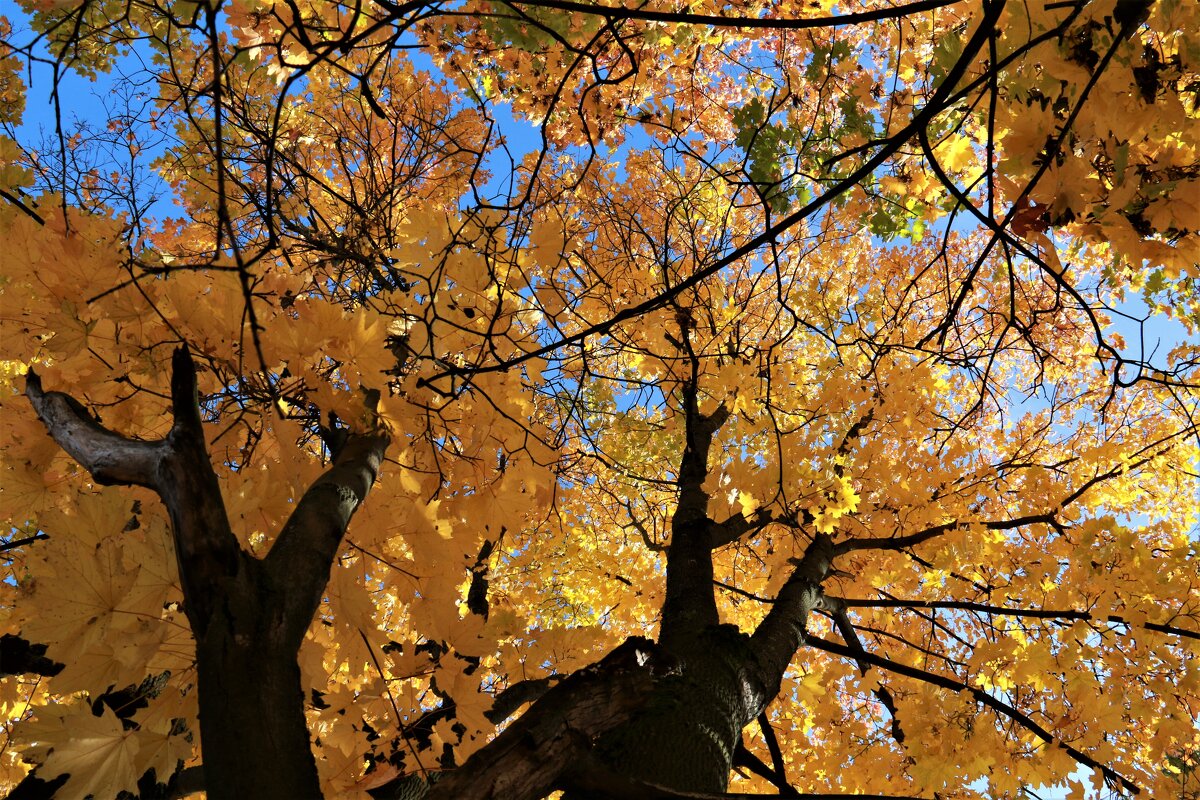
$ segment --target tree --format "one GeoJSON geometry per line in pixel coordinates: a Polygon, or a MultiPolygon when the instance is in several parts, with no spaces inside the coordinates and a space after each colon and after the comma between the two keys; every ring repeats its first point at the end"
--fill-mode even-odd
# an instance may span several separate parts
{"type": "Polygon", "coordinates": [[[0,24],[4,382],[3,512],[7,519],[2,689],[9,728],[1,766],[12,797],[540,797],[559,789],[569,797],[1022,797],[1026,787],[1078,782],[1081,766],[1112,795],[1174,796],[1200,713],[1196,365],[1200,7],[1172,1],[1004,2],[645,4],[224,1],[168,4],[98,0],[29,5],[21,31],[0,24]],[[27,92],[21,71],[39,60],[86,76],[119,69],[136,89],[114,97],[106,127],[63,120],[40,145],[17,127],[27,92]],[[1163,354],[1132,315],[1140,302],[1152,322],[1171,314],[1186,334],[1163,354]],[[168,218],[154,194],[173,197],[184,216],[168,218]]]}

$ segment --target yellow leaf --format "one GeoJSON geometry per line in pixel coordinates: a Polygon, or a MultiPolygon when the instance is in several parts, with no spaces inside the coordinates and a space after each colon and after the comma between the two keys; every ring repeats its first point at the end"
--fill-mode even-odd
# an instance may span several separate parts
{"type": "Polygon", "coordinates": [[[334,609],[338,622],[346,625],[353,629],[368,631],[377,627],[374,618],[375,607],[369,594],[361,579],[363,572],[360,566],[354,565],[348,568],[335,565],[332,571],[330,589],[334,599],[334,609]]]}
{"type": "Polygon", "coordinates": [[[20,740],[31,743],[27,753],[36,758],[44,758],[39,774],[46,779],[69,773],[71,778],[55,793],[56,800],[83,800],[92,794],[99,800],[113,797],[120,791],[136,791],[138,773],[135,766],[138,746],[133,732],[124,730],[121,720],[106,706],[100,716],[94,716],[86,704],[60,714],[51,707],[40,711],[37,720],[21,725],[20,740]]]}
{"type": "Polygon", "coordinates": [[[947,140],[938,147],[936,152],[939,160],[946,169],[957,172],[967,168],[974,156],[971,139],[966,136],[958,135],[947,140]]]}
{"type": "Polygon", "coordinates": [[[120,543],[110,538],[94,548],[72,546],[69,537],[50,540],[60,548],[53,575],[37,583],[26,611],[32,612],[24,627],[25,635],[33,640],[50,644],[52,657],[66,661],[74,660],[106,637],[111,628],[134,622],[133,618],[123,613],[123,606],[138,577],[139,568],[128,569],[123,562],[120,543]]]}

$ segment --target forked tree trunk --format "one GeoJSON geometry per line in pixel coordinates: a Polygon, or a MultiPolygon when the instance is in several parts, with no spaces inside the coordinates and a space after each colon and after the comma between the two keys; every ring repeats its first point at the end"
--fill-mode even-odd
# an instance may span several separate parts
{"type": "Polygon", "coordinates": [[[196,644],[201,743],[207,793],[210,800],[315,800],[322,796],[305,717],[305,701],[297,658],[299,647],[318,608],[346,527],[375,480],[390,439],[383,430],[341,431],[330,468],[303,494],[266,557],[259,559],[242,549],[229,524],[219,484],[208,455],[198,403],[195,366],[186,348],[179,348],[173,356],[171,390],[174,421],[168,436],[158,441],[135,440],[102,427],[79,402],[62,393],[43,391],[39,378],[30,371],[25,392],[52,437],[101,484],[136,485],[156,490],[169,512],[186,612],[196,644]]]}

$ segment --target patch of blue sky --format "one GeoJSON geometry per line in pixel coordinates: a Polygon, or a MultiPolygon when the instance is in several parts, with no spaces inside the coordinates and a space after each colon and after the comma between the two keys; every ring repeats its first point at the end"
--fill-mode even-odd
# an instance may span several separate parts
{"type": "Polygon", "coordinates": [[[21,76],[28,88],[21,124],[5,132],[22,145],[38,168],[33,193],[48,192],[64,193],[67,201],[91,209],[106,205],[116,211],[125,213],[135,239],[141,237],[144,220],[168,217],[173,209],[173,191],[153,168],[154,160],[164,155],[171,139],[169,120],[157,127],[155,103],[158,94],[151,64],[153,55],[147,43],[139,42],[116,57],[112,70],[88,77],[58,62],[47,49],[45,37],[30,29],[28,14],[13,0],[0,0],[0,13],[13,25],[9,43],[30,53],[21,76]]]}

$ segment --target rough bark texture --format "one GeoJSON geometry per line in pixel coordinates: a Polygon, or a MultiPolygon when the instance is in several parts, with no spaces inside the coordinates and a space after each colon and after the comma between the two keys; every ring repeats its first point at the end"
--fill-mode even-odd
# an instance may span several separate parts
{"type": "Polygon", "coordinates": [[[685,447],[678,472],[679,500],[672,518],[672,537],[668,552],[666,585],[659,641],[669,648],[688,642],[702,631],[719,623],[713,587],[713,570],[711,552],[713,545],[713,525],[707,512],[709,498],[702,486],[708,472],[708,458],[714,435],[730,413],[721,405],[709,416],[699,411],[694,380],[683,388],[685,431],[685,447]]]}
{"type": "MultiPolygon", "coordinates": [[[[686,441],[678,472],[679,498],[672,520],[672,537],[668,551],[665,595],[659,641],[680,664],[680,674],[665,682],[635,720],[606,736],[596,745],[599,759],[630,778],[690,791],[724,791],[741,728],[758,713],[762,693],[748,682],[747,653],[742,651],[743,637],[736,629],[720,626],[713,587],[712,524],[707,511],[709,498],[702,486],[708,472],[708,458],[714,436],[729,414],[723,405],[707,416],[698,409],[695,375],[681,387],[686,441]]],[[[580,787],[569,793],[570,800],[598,800],[609,795],[580,787]]],[[[683,341],[687,343],[688,331],[683,329],[683,341]]]]}
{"type": "MultiPolygon", "coordinates": [[[[691,645],[670,651],[680,662],[680,674],[665,681],[636,718],[602,739],[595,750],[602,761],[627,778],[686,791],[719,792],[725,789],[742,728],[753,719],[766,701],[754,667],[754,661],[746,646],[746,638],[731,626],[716,626],[698,633],[691,645]]],[[[569,797],[589,800],[610,797],[593,789],[574,791],[569,797]]]]}
{"type": "MultiPolygon", "coordinates": [[[[602,739],[595,750],[602,762],[626,779],[676,792],[714,795],[725,791],[743,728],[759,716],[777,694],[785,671],[804,640],[804,621],[821,600],[819,585],[831,565],[831,544],[827,537],[817,536],[787,582],[772,611],[751,636],[727,625],[710,626],[686,638],[677,636],[669,654],[680,662],[679,674],[664,681],[637,717],[602,739]]],[[[618,781],[593,780],[579,783],[569,795],[570,800],[616,800],[631,797],[618,781]]]]}
{"type": "Polygon", "coordinates": [[[778,693],[783,676],[795,654],[805,642],[805,623],[813,611],[820,605],[822,598],[821,583],[832,569],[834,554],[833,541],[827,536],[819,533],[814,535],[802,558],[796,563],[791,575],[778,594],[770,611],[750,638],[750,646],[760,664],[766,688],[772,698],[778,693]]]}
{"type": "Polygon", "coordinates": [[[631,639],[594,665],[573,674],[548,691],[529,711],[459,768],[434,784],[426,800],[508,800],[512,798],[540,798],[554,789],[561,781],[565,770],[586,757],[597,737],[640,716],[663,680],[670,680],[678,666],[655,644],[645,639],[631,639]]]}

